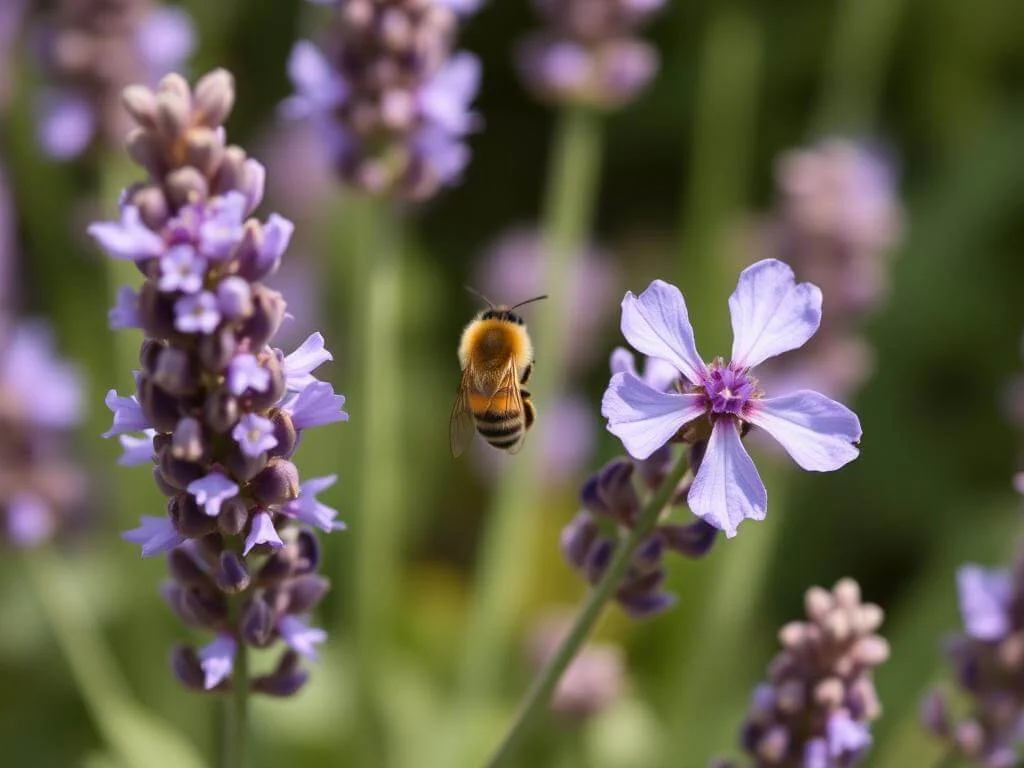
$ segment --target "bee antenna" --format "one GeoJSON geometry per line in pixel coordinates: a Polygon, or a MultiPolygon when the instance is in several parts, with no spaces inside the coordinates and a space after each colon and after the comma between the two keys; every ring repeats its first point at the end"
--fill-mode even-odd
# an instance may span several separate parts
{"type": "Polygon", "coordinates": [[[511,310],[518,308],[530,303],[541,300],[549,298],[548,295],[541,295],[521,302],[509,308],[511,310]]]}
{"type": "Polygon", "coordinates": [[[485,296],[480,292],[472,287],[468,285],[462,286],[468,291],[474,295],[481,299],[487,304],[490,309],[494,310],[494,304],[485,296]]]}

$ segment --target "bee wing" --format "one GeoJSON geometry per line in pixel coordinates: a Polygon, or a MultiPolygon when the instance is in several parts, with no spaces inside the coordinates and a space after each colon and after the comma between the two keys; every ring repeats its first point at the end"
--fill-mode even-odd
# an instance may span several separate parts
{"type": "Polygon", "coordinates": [[[524,419],[524,427],[517,442],[506,450],[511,454],[516,454],[522,449],[526,435],[524,406],[519,377],[514,360],[510,360],[508,367],[502,376],[498,391],[508,392],[512,400],[513,409],[520,414],[520,418],[524,419]]]}
{"type": "Polygon", "coordinates": [[[472,439],[475,429],[475,422],[470,408],[469,397],[472,378],[467,367],[463,373],[450,418],[450,446],[453,457],[457,458],[465,451],[472,439]]]}

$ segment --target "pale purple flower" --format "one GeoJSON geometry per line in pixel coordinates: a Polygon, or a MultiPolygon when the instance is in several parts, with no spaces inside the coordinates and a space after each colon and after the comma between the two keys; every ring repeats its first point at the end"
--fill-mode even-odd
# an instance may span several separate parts
{"type": "Polygon", "coordinates": [[[479,119],[469,108],[479,89],[481,77],[481,65],[479,59],[467,52],[459,52],[447,61],[423,87],[419,95],[421,109],[425,118],[454,136],[466,135],[477,126],[479,119]]]}
{"type": "Polygon", "coordinates": [[[207,214],[199,229],[199,250],[207,258],[216,261],[223,260],[229,256],[243,237],[243,222],[248,209],[248,200],[241,192],[232,191],[219,198],[215,199],[208,209],[207,214]]]}
{"type": "Polygon", "coordinates": [[[840,710],[835,712],[830,716],[826,726],[829,753],[832,757],[837,759],[845,756],[862,754],[872,745],[872,738],[867,723],[855,722],[845,710],[840,710]]]}
{"type": "Polygon", "coordinates": [[[318,381],[311,373],[323,363],[333,360],[333,356],[325,347],[323,335],[318,332],[312,334],[293,352],[284,358],[284,366],[287,388],[292,391],[298,392],[303,390],[309,385],[318,381]]]}
{"type": "Polygon", "coordinates": [[[275,270],[282,256],[287,249],[295,228],[293,222],[275,213],[269,216],[263,231],[263,239],[260,244],[256,269],[261,272],[271,272],[275,270]]]}
{"type": "Polygon", "coordinates": [[[284,546],[283,542],[275,529],[271,515],[267,510],[263,509],[252,515],[250,531],[245,540],[243,555],[247,555],[256,545],[266,545],[274,549],[279,549],[284,546]]]}
{"type": "Polygon", "coordinates": [[[326,642],[327,636],[326,631],[320,628],[310,627],[305,620],[297,616],[286,614],[278,618],[277,629],[285,643],[298,653],[312,660],[317,660],[316,645],[326,642]]]}
{"type": "Polygon", "coordinates": [[[279,444],[273,433],[275,427],[270,420],[253,413],[249,413],[242,417],[232,430],[232,437],[238,444],[243,454],[250,457],[258,457],[261,453],[271,450],[279,444]]]}
{"type": "Polygon", "coordinates": [[[219,634],[211,643],[198,650],[197,654],[204,677],[204,687],[208,690],[214,688],[230,676],[233,670],[234,659],[237,649],[237,641],[228,634],[219,634]]]}
{"type": "Polygon", "coordinates": [[[91,103],[83,96],[72,91],[53,89],[47,89],[42,93],[37,106],[39,114],[39,124],[37,130],[37,138],[43,150],[51,157],[57,160],[66,160],[74,158],[86,149],[96,133],[96,116],[91,103]]]}
{"type": "Polygon", "coordinates": [[[169,248],[159,260],[160,276],[157,284],[160,291],[166,292],[181,291],[187,294],[197,293],[203,286],[207,269],[207,262],[191,245],[178,245],[169,248]]]}
{"type": "Polygon", "coordinates": [[[270,384],[270,371],[259,362],[255,355],[249,354],[242,354],[234,357],[229,366],[226,379],[229,391],[238,397],[249,389],[260,392],[265,392],[270,384]]]}
{"type": "Polygon", "coordinates": [[[203,507],[206,514],[212,517],[218,516],[223,501],[237,496],[239,489],[238,485],[232,481],[224,474],[218,471],[213,471],[204,477],[194,481],[188,485],[187,491],[194,496],[197,504],[203,507]]]}
{"type": "Polygon", "coordinates": [[[108,313],[108,324],[111,330],[117,330],[142,327],[139,312],[139,294],[129,286],[122,286],[118,291],[116,305],[108,313]]]}
{"type": "Polygon", "coordinates": [[[136,396],[124,397],[117,395],[116,390],[110,389],[106,395],[105,404],[113,414],[114,418],[112,428],[102,435],[106,438],[126,433],[143,431],[153,428],[147,417],[146,417],[136,396]]]}
{"type": "Polygon", "coordinates": [[[295,396],[285,409],[291,416],[294,426],[299,430],[348,420],[348,413],[342,410],[345,402],[345,396],[336,394],[329,383],[320,381],[310,384],[295,396]]]}
{"type": "Polygon", "coordinates": [[[180,69],[182,65],[191,55],[195,47],[195,33],[191,17],[183,8],[175,6],[158,6],[153,8],[140,20],[136,35],[137,49],[147,74],[147,80],[153,84],[166,73],[180,69]]]}
{"type": "Polygon", "coordinates": [[[143,438],[128,434],[123,434],[118,437],[123,449],[122,455],[118,460],[118,464],[122,466],[136,466],[151,463],[154,457],[153,441],[156,431],[152,429],[146,429],[143,438]]]}
{"type": "Polygon", "coordinates": [[[861,430],[858,418],[850,409],[808,389],[777,398],[764,398],[750,370],[770,357],[802,346],[814,333],[821,319],[821,293],[811,283],[796,284],[791,268],[776,260],[763,260],[744,270],[729,301],[734,337],[731,361],[706,364],[697,351],[684,298],[677,288],[657,279],[639,298],[628,292],[623,301],[622,332],[635,349],[647,355],[668,361],[691,383],[684,393],[667,393],[654,389],[629,371],[613,375],[601,406],[610,431],[621,439],[630,455],[644,460],[673,438],[682,427],[705,415],[712,423],[711,436],[687,499],[694,513],[733,537],[743,519],[764,519],[768,493],[740,439],[744,423],[760,427],[774,437],[802,468],[812,471],[832,471],[855,459],[861,430]]]}
{"type": "Polygon", "coordinates": [[[217,286],[218,309],[223,318],[230,320],[240,318],[252,311],[252,291],[251,284],[243,278],[235,276],[223,278],[217,286]]]}
{"type": "Polygon", "coordinates": [[[991,641],[999,640],[1006,636],[1010,629],[1009,607],[1013,590],[1012,577],[1008,570],[987,569],[977,565],[969,564],[957,569],[957,584],[960,607],[965,633],[976,640],[991,641]]]}
{"type": "Polygon", "coordinates": [[[336,474],[324,477],[312,478],[301,484],[298,497],[282,506],[282,513],[308,525],[318,528],[326,532],[345,529],[345,523],[334,520],[338,513],[335,509],[323,504],[315,496],[333,485],[337,479],[336,474]]]}
{"type": "Polygon", "coordinates": [[[179,534],[168,517],[140,516],[140,527],[123,532],[122,538],[129,542],[141,545],[141,557],[148,557],[167,552],[173,549],[185,541],[185,537],[179,534]]]}
{"type": "Polygon", "coordinates": [[[287,63],[288,74],[296,91],[295,95],[282,103],[282,112],[289,118],[309,117],[327,119],[330,112],[341,105],[348,97],[349,88],[342,77],[332,68],[330,63],[312,42],[301,40],[296,43],[292,50],[287,63]]]}
{"type": "Polygon", "coordinates": [[[58,358],[53,336],[48,326],[40,321],[22,321],[10,331],[5,348],[0,349],[0,384],[17,398],[23,416],[36,426],[58,430],[71,428],[81,420],[82,381],[76,368],[58,358]]]}
{"type": "Polygon", "coordinates": [[[211,334],[221,321],[216,295],[208,291],[202,291],[195,294],[183,296],[176,301],[174,306],[175,318],[175,328],[183,333],[192,333],[211,334]]]}
{"type": "Polygon", "coordinates": [[[51,538],[56,528],[56,521],[50,508],[43,500],[31,493],[19,492],[5,502],[6,509],[5,524],[7,537],[17,546],[26,547],[34,546],[51,538]]]}
{"type": "Polygon", "coordinates": [[[122,208],[120,222],[99,222],[91,224],[87,229],[88,234],[93,237],[109,256],[116,259],[137,260],[157,257],[164,253],[165,247],[164,239],[148,228],[142,221],[138,210],[135,206],[127,205],[122,208]]]}

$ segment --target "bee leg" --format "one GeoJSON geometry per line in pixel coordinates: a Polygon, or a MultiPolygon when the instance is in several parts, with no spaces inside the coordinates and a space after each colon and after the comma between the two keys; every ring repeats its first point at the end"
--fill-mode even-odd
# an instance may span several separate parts
{"type": "Polygon", "coordinates": [[[524,422],[524,429],[527,430],[532,426],[536,418],[536,411],[529,392],[525,390],[521,390],[523,402],[524,422]]]}
{"type": "Polygon", "coordinates": [[[527,384],[532,373],[533,367],[533,363],[531,362],[524,368],[521,374],[520,379],[520,384],[525,385],[527,384]]]}

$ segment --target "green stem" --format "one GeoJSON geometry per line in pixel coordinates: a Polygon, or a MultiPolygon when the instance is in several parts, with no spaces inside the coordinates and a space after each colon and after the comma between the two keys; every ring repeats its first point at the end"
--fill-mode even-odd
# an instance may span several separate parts
{"type": "Polygon", "coordinates": [[[821,103],[813,126],[820,132],[871,130],[877,109],[884,79],[890,61],[897,29],[908,2],[904,0],[843,0],[836,15],[834,37],[828,49],[831,53],[824,72],[821,103]]]}
{"type": "Polygon", "coordinates": [[[401,264],[395,217],[382,200],[363,198],[351,201],[355,208],[353,239],[358,272],[359,316],[355,355],[362,380],[353,405],[360,441],[359,455],[361,464],[356,518],[352,526],[354,569],[357,694],[364,721],[357,735],[364,765],[385,765],[385,732],[376,683],[382,672],[382,650],[388,639],[394,605],[398,604],[401,545],[400,529],[402,496],[401,471],[400,415],[395,406],[402,401],[400,390],[400,362],[401,264]]]}
{"type": "Polygon", "coordinates": [[[534,681],[523,699],[515,719],[499,745],[486,764],[487,768],[495,768],[508,758],[526,733],[533,719],[538,716],[548,701],[562,675],[594,627],[604,607],[618,589],[628,569],[637,546],[655,527],[666,505],[688,469],[688,454],[685,450],[680,453],[673,468],[654,494],[647,501],[638,518],[635,526],[619,544],[607,569],[599,582],[591,591],[569,632],[559,645],[557,651],[534,681]]]}
{"type": "Polygon", "coordinates": [[[75,575],[66,569],[61,558],[46,548],[26,553],[24,559],[25,571],[36,592],[37,602],[47,620],[86,708],[101,736],[124,765],[151,768],[176,766],[182,768],[199,768],[205,764],[189,742],[165,723],[154,718],[137,704],[118,668],[112,651],[106,644],[83,596],[77,592],[75,575]]]}
{"type": "MultiPolygon", "coordinates": [[[[494,693],[502,666],[504,651],[522,601],[525,582],[521,575],[529,572],[530,544],[539,516],[542,497],[536,479],[542,457],[537,453],[535,443],[527,439],[525,448],[504,474],[494,496],[493,511],[484,534],[480,564],[460,679],[462,696],[470,703],[479,702],[494,693]]],[[[598,114],[579,108],[567,108],[560,117],[553,149],[545,206],[544,240],[547,259],[544,286],[552,299],[538,305],[535,323],[531,323],[531,335],[537,346],[535,370],[530,387],[541,418],[561,385],[562,374],[558,361],[567,341],[563,311],[572,271],[584,243],[593,215],[602,142],[601,137],[602,120],[598,114]]],[[[530,297],[511,297],[517,301],[530,297]]]]}
{"type": "MultiPolygon", "coordinates": [[[[224,699],[224,706],[227,710],[223,723],[225,730],[222,743],[224,750],[222,757],[223,768],[245,768],[247,761],[249,737],[248,733],[249,705],[249,655],[247,645],[239,638],[232,673],[232,690],[229,698],[224,699]]],[[[231,601],[235,604],[233,625],[239,626],[240,612],[242,600],[241,596],[235,596],[231,601]]]]}

